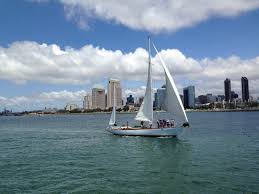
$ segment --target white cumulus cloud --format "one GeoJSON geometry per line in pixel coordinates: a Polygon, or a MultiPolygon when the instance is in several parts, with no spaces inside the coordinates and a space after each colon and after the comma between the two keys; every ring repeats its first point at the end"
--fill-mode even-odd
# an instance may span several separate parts
{"type": "MultiPolygon", "coordinates": [[[[27,81],[36,81],[50,84],[81,85],[88,84],[89,89],[95,83],[107,78],[116,77],[123,81],[142,81],[143,85],[146,80],[147,64],[148,52],[142,48],[137,48],[134,52],[124,53],[119,50],[108,50],[90,45],[86,45],[80,49],[76,49],[68,47],[63,49],[56,45],[39,44],[36,42],[24,41],[26,42],[16,42],[7,47],[0,47],[0,79],[10,81],[21,84],[26,84],[27,81]]],[[[252,96],[259,96],[259,75],[258,71],[259,61],[259,56],[251,59],[243,59],[237,56],[231,56],[227,58],[212,58],[197,59],[186,56],[180,51],[176,49],[168,49],[159,51],[162,57],[176,81],[179,90],[182,94],[182,87],[189,85],[195,85],[197,95],[206,93],[223,94],[224,88],[223,83],[225,78],[229,77],[232,81],[232,89],[241,95],[241,85],[240,80],[241,76],[245,76],[249,78],[250,92],[252,96]]],[[[61,92],[42,93],[34,99],[40,99],[34,103],[54,102],[53,104],[61,98],[75,100],[81,98],[84,92],[73,93],[65,91],[61,92]]],[[[157,55],[152,57],[153,71],[153,78],[163,82],[164,78],[164,73],[157,55]]],[[[1,97],[2,106],[17,103],[24,106],[31,105],[27,97],[21,96],[10,98],[1,97]]],[[[124,95],[133,94],[139,96],[143,94],[144,89],[132,88],[124,88],[124,95]]]]}
{"type": "MultiPolygon", "coordinates": [[[[114,0],[58,0],[64,5],[65,9],[66,17],[70,20],[76,21],[80,28],[84,29],[89,27],[88,23],[95,18],[106,21],[111,21],[128,27],[133,29],[150,31],[150,32],[155,33],[163,31],[175,31],[182,28],[189,27],[214,17],[231,17],[239,15],[245,12],[259,8],[259,0],[181,0],[158,0],[154,1],[146,0],[132,0],[128,1],[114,0]]],[[[42,0],[36,0],[37,3],[42,0]]]]}
{"type": "MultiPolygon", "coordinates": [[[[119,50],[114,51],[88,45],[85,46],[80,49],[66,48],[63,50],[58,46],[54,44],[50,45],[26,41],[24,42],[16,42],[12,44],[7,48],[0,47],[0,79],[3,79],[13,81],[17,83],[25,83],[32,80],[54,84],[82,84],[89,83],[102,78],[117,77],[121,79],[138,80],[144,80],[147,67],[147,62],[148,54],[146,50],[142,48],[137,48],[134,52],[124,53],[119,50]]],[[[201,70],[200,64],[193,59],[185,57],[181,52],[175,49],[169,49],[167,50],[162,50],[161,54],[168,63],[169,69],[173,70],[177,74],[185,74],[197,72],[201,70]]],[[[158,57],[154,57],[154,77],[159,79],[163,72],[158,60],[158,57]]]]}
{"type": "Polygon", "coordinates": [[[15,111],[32,110],[41,110],[45,108],[45,107],[50,108],[64,108],[64,106],[68,103],[75,103],[81,107],[82,107],[82,104],[83,98],[86,94],[86,91],[82,90],[73,92],[65,90],[62,91],[44,92],[37,94],[26,96],[22,96],[12,97],[8,98],[0,96],[0,111],[5,108],[12,109],[15,111]]]}

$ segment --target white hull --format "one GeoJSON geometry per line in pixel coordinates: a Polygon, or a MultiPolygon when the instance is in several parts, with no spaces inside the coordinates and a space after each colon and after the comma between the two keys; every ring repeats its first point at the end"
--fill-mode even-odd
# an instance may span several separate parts
{"type": "Polygon", "coordinates": [[[108,127],[107,130],[108,131],[115,135],[126,136],[139,136],[156,137],[175,137],[179,135],[183,132],[183,128],[179,127],[173,128],[165,128],[147,129],[138,129],[134,130],[134,129],[127,130],[127,128],[115,127],[108,127]]]}

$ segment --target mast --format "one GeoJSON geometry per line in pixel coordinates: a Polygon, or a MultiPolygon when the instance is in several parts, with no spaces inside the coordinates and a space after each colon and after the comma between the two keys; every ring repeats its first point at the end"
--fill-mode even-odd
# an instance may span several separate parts
{"type": "MultiPolygon", "coordinates": [[[[148,65],[149,63],[149,68],[150,70],[149,69],[150,73],[150,77],[152,75],[152,71],[151,58],[151,40],[149,35],[148,38],[148,48],[149,58],[148,65]]],[[[152,78],[151,80],[151,87],[152,85],[152,78]]]]}
{"type": "Polygon", "coordinates": [[[115,83],[113,86],[113,108],[109,123],[109,125],[114,125],[116,122],[116,102],[115,93],[116,95],[115,90],[115,83]]]}
{"type": "Polygon", "coordinates": [[[153,122],[153,109],[152,92],[152,80],[151,76],[152,71],[151,58],[151,43],[149,35],[148,38],[148,50],[149,54],[148,59],[148,73],[146,89],[144,99],[138,112],[135,118],[135,120],[144,121],[151,123],[153,122]]]}
{"type": "Polygon", "coordinates": [[[151,39],[149,35],[148,37],[148,45],[149,49],[148,47],[149,51],[149,68],[150,84],[150,102],[151,112],[151,116],[152,120],[151,118],[151,124],[153,121],[153,102],[152,98],[153,100],[152,96],[153,92],[152,94],[152,71],[151,56],[151,39]]]}

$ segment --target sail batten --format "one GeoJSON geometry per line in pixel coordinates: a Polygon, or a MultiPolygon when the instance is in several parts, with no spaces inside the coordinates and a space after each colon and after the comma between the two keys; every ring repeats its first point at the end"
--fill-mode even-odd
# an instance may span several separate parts
{"type": "Polygon", "coordinates": [[[159,58],[164,70],[166,79],[166,95],[165,100],[166,106],[165,104],[166,110],[166,111],[172,114],[173,119],[175,119],[176,123],[182,124],[188,122],[188,119],[186,114],[179,94],[174,81],[169,71],[159,53],[154,44],[155,43],[152,43],[155,50],[159,58]]]}
{"type": "Polygon", "coordinates": [[[152,91],[152,77],[151,79],[152,71],[151,57],[150,44],[150,37],[149,40],[149,54],[148,71],[148,75],[146,89],[144,99],[137,114],[135,118],[135,120],[142,121],[144,121],[152,123],[153,121],[153,108],[152,91]]]}

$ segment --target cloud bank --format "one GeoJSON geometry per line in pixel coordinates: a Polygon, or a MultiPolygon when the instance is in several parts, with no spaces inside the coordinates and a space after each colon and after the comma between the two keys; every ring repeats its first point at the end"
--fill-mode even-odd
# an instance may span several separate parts
{"type": "MultiPolygon", "coordinates": [[[[86,45],[79,49],[74,49],[69,47],[62,49],[57,45],[53,44],[49,45],[45,44],[39,44],[35,42],[26,41],[24,42],[16,42],[10,45],[8,48],[0,47],[0,79],[7,80],[20,84],[26,84],[27,81],[36,81],[50,84],[81,85],[88,84],[89,89],[95,83],[111,77],[115,77],[122,80],[137,81],[146,81],[147,63],[148,52],[142,48],[137,48],[134,52],[124,53],[119,50],[108,50],[90,45],[86,45]]],[[[259,57],[248,59],[242,59],[237,56],[231,56],[227,58],[216,58],[214,59],[206,58],[199,60],[186,56],[180,51],[176,49],[168,49],[159,51],[161,55],[175,79],[179,90],[182,94],[182,87],[189,85],[195,85],[197,95],[206,93],[223,94],[223,82],[226,77],[232,79],[232,89],[241,94],[240,77],[245,76],[249,78],[250,91],[251,95],[259,96],[259,75],[258,71],[259,63],[259,57]]],[[[50,103],[58,101],[60,97],[64,98],[63,102],[67,102],[80,99],[85,93],[82,91],[75,92],[63,91],[64,92],[43,93],[39,96],[31,97],[35,99],[39,99],[38,104],[50,103]]],[[[4,97],[0,97],[0,106],[15,104],[26,106],[26,103],[30,104],[30,97],[21,96],[7,99],[4,97]]],[[[156,80],[164,80],[164,72],[157,56],[153,56],[152,60],[153,66],[153,78],[156,80]]],[[[140,96],[143,89],[130,88],[125,88],[125,96],[131,93],[140,96]]]]}
{"type": "MultiPolygon", "coordinates": [[[[138,48],[133,52],[127,53],[123,53],[119,50],[114,51],[92,46],[93,45],[87,45],[78,50],[71,48],[65,48],[63,51],[59,46],[54,44],[50,45],[26,41],[24,42],[16,42],[12,44],[7,48],[0,47],[0,79],[3,79],[13,81],[17,83],[25,83],[32,80],[53,84],[85,84],[102,78],[117,77],[122,79],[135,80],[143,80],[143,76],[146,72],[148,54],[146,50],[142,48],[138,48]]],[[[169,69],[175,68],[175,74],[185,74],[199,72],[201,71],[200,64],[193,59],[187,58],[179,51],[175,49],[168,50],[162,50],[161,53],[165,60],[169,62],[169,69]]],[[[157,57],[154,57],[154,77],[158,80],[163,73],[157,57]]]]}
{"type": "MultiPolygon", "coordinates": [[[[76,22],[80,28],[87,29],[91,20],[96,19],[112,22],[126,26],[132,29],[145,30],[154,33],[169,31],[176,31],[182,28],[189,27],[214,17],[232,17],[237,16],[245,12],[257,9],[259,8],[259,0],[212,0],[208,1],[204,0],[195,1],[191,0],[159,0],[155,1],[145,0],[132,0],[128,1],[114,0],[57,0],[64,5],[66,17],[68,19],[76,22]]],[[[36,0],[37,2],[42,0],[36,0]]]]}
{"type": "Polygon", "coordinates": [[[75,103],[79,105],[80,106],[82,106],[83,97],[85,96],[86,92],[87,91],[82,90],[74,92],[73,92],[65,90],[63,91],[48,92],[44,92],[37,94],[36,94],[29,96],[20,96],[8,98],[0,96],[0,107],[4,108],[5,107],[9,109],[14,109],[15,111],[34,110],[40,110],[46,108],[44,107],[51,108],[64,108],[64,106],[68,103],[75,103]]]}
{"type": "MultiPolygon", "coordinates": [[[[86,94],[90,94],[91,96],[91,91],[87,90],[89,91],[82,90],[71,92],[73,91],[62,90],[64,91],[61,91],[43,92],[27,96],[19,96],[7,98],[7,97],[0,96],[0,112],[5,108],[15,110],[13,111],[35,110],[42,110],[46,107],[47,108],[64,108],[64,106],[68,103],[74,103],[78,105],[80,107],[82,107],[83,103],[83,99],[86,94]]],[[[145,90],[145,86],[143,86],[139,88],[128,88],[124,90],[123,91],[123,96],[125,100],[125,97],[131,94],[135,97],[140,97],[144,95],[145,90]]]]}

